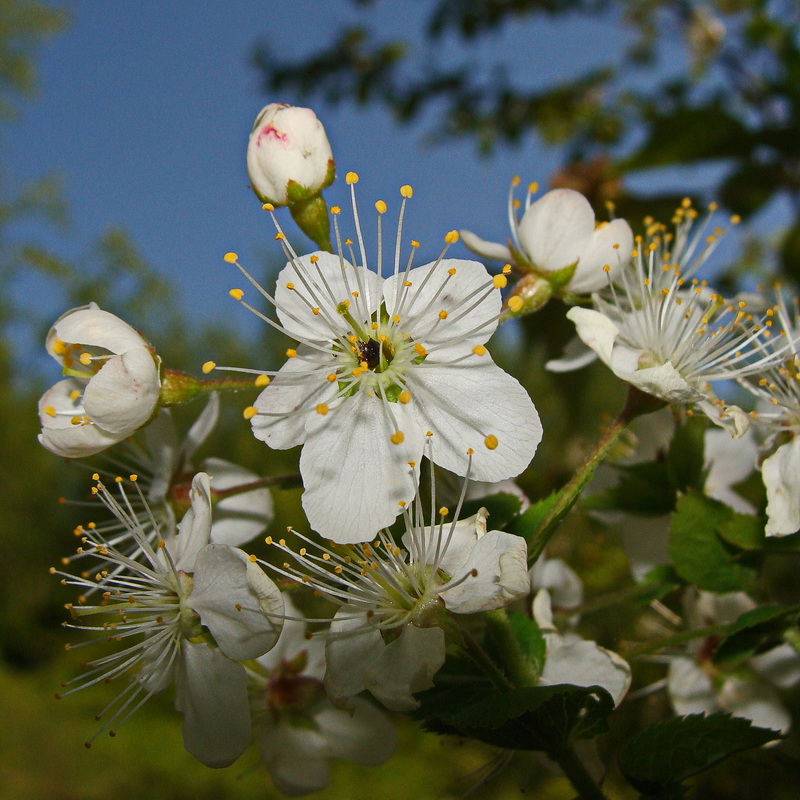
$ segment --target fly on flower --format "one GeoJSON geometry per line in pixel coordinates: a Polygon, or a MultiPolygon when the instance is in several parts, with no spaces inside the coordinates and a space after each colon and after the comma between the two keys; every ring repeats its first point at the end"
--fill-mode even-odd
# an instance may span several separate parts
{"type": "Polygon", "coordinates": [[[401,256],[403,215],[412,187],[402,186],[397,236],[388,274],[384,277],[383,201],[378,201],[377,253],[374,272],[369,266],[355,199],[356,173],[348,173],[357,243],[341,236],[338,207],[331,208],[338,252],[297,256],[274,221],[288,262],[279,275],[274,295],[269,294],[239,264],[235,253],[226,256],[276,309],[277,323],[244,302],[241,289],[230,294],[268,323],[300,343],[286,351],[287,361],[278,372],[262,372],[266,388],[247,412],[255,437],[280,450],[303,444],[300,467],[304,485],[303,505],[313,529],[338,542],[364,542],[383,526],[390,525],[416,491],[414,467],[422,457],[426,437],[434,437],[437,464],[464,476],[471,453],[474,480],[499,481],[519,474],[529,464],[543,433],[536,409],[521,384],[493,363],[485,344],[498,326],[505,275],[492,276],[478,262],[445,258],[446,250],[459,238],[455,230],[445,237],[446,246],[434,263],[412,267],[417,241],[405,261],[401,256]]]}

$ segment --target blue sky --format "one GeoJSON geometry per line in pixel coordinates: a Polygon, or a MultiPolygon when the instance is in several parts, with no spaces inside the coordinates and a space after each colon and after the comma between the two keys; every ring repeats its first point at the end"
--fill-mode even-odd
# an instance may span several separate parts
{"type": "MultiPolygon", "coordinates": [[[[55,3],[71,13],[72,25],[42,48],[38,62],[41,85],[40,98],[24,106],[20,122],[5,135],[7,191],[51,171],[62,175],[72,223],[63,236],[33,227],[22,232],[44,237],[57,251],[80,262],[95,239],[110,225],[124,226],[147,259],[179,285],[181,300],[193,313],[218,320],[231,317],[231,302],[225,293],[236,282],[221,255],[235,249],[245,263],[260,266],[266,253],[275,251],[270,222],[247,187],[244,152],[250,127],[259,109],[269,101],[295,101],[292,96],[266,97],[249,60],[255,43],[266,36],[280,54],[308,54],[328,40],[330,32],[357,18],[354,7],[344,0],[227,0],[223,3],[147,0],[129,3],[75,1],[55,3]]],[[[421,128],[398,128],[383,111],[348,107],[333,109],[316,106],[334,147],[340,178],[326,194],[330,204],[346,200],[341,178],[348,169],[360,172],[359,197],[365,211],[380,197],[396,209],[399,185],[410,183],[416,192],[407,217],[406,237],[421,240],[421,260],[438,252],[447,229],[466,227],[489,239],[502,240],[507,235],[506,198],[512,175],[544,182],[560,162],[560,153],[529,139],[523,146],[480,160],[471,141],[433,148],[424,145],[421,128]]],[[[566,79],[624,49],[626,33],[613,20],[575,20],[514,24],[466,52],[455,42],[444,43],[443,57],[488,64],[503,54],[513,76],[540,84],[566,79]]],[[[403,15],[396,14],[399,4],[383,1],[370,12],[382,37],[413,35],[421,29],[426,3],[403,2],[403,15]]],[[[59,297],[44,295],[37,301],[55,316],[63,310],[59,297]]],[[[233,316],[237,324],[251,324],[238,309],[233,316]]]]}

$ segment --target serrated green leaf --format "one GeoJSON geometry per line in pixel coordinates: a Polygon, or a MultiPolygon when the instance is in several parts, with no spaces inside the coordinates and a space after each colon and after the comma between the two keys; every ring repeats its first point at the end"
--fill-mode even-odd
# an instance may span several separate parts
{"type": "Polygon", "coordinates": [[[503,692],[494,690],[481,694],[476,701],[474,687],[462,687],[441,691],[434,689],[419,695],[420,705],[414,716],[430,731],[464,736],[508,749],[542,751],[546,752],[556,750],[580,739],[593,738],[607,730],[606,718],[614,708],[613,699],[603,687],[581,687],[569,685],[555,685],[520,688],[503,692]]]}
{"type": "Polygon", "coordinates": [[[724,714],[703,715],[697,714],[668,720],[653,725],[631,738],[624,748],[619,760],[620,769],[632,785],[649,796],[664,797],[663,790],[669,791],[682,781],[707,769],[735,753],[761,746],[780,737],[779,733],[767,729],[754,727],[749,720],[724,714]]]}
{"type": "Polygon", "coordinates": [[[679,499],[670,525],[669,556],[679,576],[701,589],[718,593],[730,592],[746,589],[753,580],[754,571],[738,561],[736,551],[727,547],[717,533],[718,527],[730,520],[735,513],[729,507],[698,492],[692,491],[679,499]]]}
{"type": "Polygon", "coordinates": [[[737,662],[767,648],[781,643],[784,631],[796,623],[800,607],[795,605],[790,607],[771,605],[766,605],[744,613],[733,623],[728,634],[722,639],[713,657],[714,662],[720,664],[728,664],[737,662]]]}
{"type": "Polygon", "coordinates": [[[719,525],[717,530],[720,536],[727,542],[740,549],[747,550],[757,550],[763,547],[765,540],[765,524],[764,519],[754,515],[735,513],[731,519],[719,525]]]}

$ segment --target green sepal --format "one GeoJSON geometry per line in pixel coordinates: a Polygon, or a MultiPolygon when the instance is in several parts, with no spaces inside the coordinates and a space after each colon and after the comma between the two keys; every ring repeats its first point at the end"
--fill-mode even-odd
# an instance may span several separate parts
{"type": "Polygon", "coordinates": [[[543,272],[541,273],[556,291],[563,289],[571,280],[577,268],[578,260],[567,266],[551,272],[543,272]]]}

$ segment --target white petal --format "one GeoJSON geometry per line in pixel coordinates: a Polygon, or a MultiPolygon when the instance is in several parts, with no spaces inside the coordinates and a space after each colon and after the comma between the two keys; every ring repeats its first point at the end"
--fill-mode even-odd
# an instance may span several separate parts
{"type": "Polygon", "coordinates": [[[768,499],[767,512],[768,520],[766,528],[767,535],[780,536],[793,533],[800,528],[800,436],[796,436],[793,440],[781,446],[768,458],[762,463],[762,476],[768,499]]]}
{"type": "Polygon", "coordinates": [[[356,697],[351,700],[351,710],[347,711],[330,707],[314,715],[314,720],[320,734],[325,738],[326,752],[333,757],[343,759],[362,765],[375,766],[383,763],[390,758],[396,748],[396,735],[394,727],[385,714],[381,712],[365,699],[356,697]]]}
{"type": "Polygon", "coordinates": [[[325,676],[325,687],[328,695],[335,704],[359,693],[365,689],[365,677],[367,670],[381,655],[385,646],[379,630],[369,627],[367,615],[350,606],[346,605],[339,609],[331,622],[326,648],[327,669],[325,676]]]}
{"type": "Polygon", "coordinates": [[[748,719],[756,726],[786,733],[791,725],[791,716],[783,705],[774,688],[764,681],[744,680],[729,678],[724,683],[718,695],[718,701],[721,708],[734,715],[748,719]]]}
{"type": "Polygon", "coordinates": [[[300,469],[305,485],[302,502],[311,527],[324,536],[340,543],[362,542],[372,538],[382,528],[392,524],[401,509],[400,502],[409,503],[415,494],[416,480],[408,461],[419,462],[423,453],[424,433],[405,406],[399,403],[385,403],[377,396],[370,397],[366,391],[345,399],[325,416],[318,415],[309,431],[300,459],[300,469]],[[389,439],[395,432],[395,425],[405,438],[397,446],[389,439]],[[394,422],[386,416],[390,413],[394,415],[394,422]]]}
{"type": "Polygon", "coordinates": [[[591,363],[596,360],[597,356],[596,352],[587,346],[579,337],[575,336],[566,345],[560,358],[556,359],[552,359],[545,363],[545,368],[549,371],[559,373],[573,371],[581,368],[591,363]]]}
{"type": "Polygon", "coordinates": [[[292,603],[290,594],[283,594],[285,618],[280,634],[274,647],[257,658],[258,662],[270,671],[276,668],[284,661],[291,661],[304,651],[306,655],[306,661],[303,671],[303,676],[312,677],[322,681],[325,674],[325,640],[320,637],[306,638],[307,625],[302,619],[303,615],[292,603]],[[292,619],[297,616],[301,619],[292,619]]]}
{"type": "Polygon", "coordinates": [[[176,708],[184,714],[183,731],[184,746],[191,755],[209,767],[224,767],[233,763],[246,748],[250,738],[250,715],[247,697],[247,680],[244,666],[225,657],[220,650],[204,645],[183,641],[176,673],[176,708]]]}
{"type": "Polygon", "coordinates": [[[467,449],[474,450],[469,478],[482,481],[498,481],[518,475],[528,466],[541,439],[542,429],[538,414],[528,394],[518,381],[495,365],[488,354],[481,356],[471,355],[457,364],[438,364],[429,359],[407,374],[407,383],[412,395],[411,407],[423,430],[432,430],[432,461],[459,475],[465,475],[468,461],[467,449]],[[496,436],[498,443],[495,450],[488,449],[484,439],[490,435],[496,436]]]}
{"type": "Polygon", "coordinates": [[[599,312],[592,309],[576,307],[570,308],[566,315],[576,326],[576,331],[585,344],[595,352],[606,365],[610,366],[614,344],[619,334],[619,329],[609,318],[599,312]]]}
{"type": "Polygon", "coordinates": [[[553,604],[560,608],[568,609],[580,605],[583,601],[583,588],[579,577],[563,560],[540,557],[528,573],[530,578],[531,590],[535,592],[542,588],[547,589],[551,596],[553,604]]]}
{"type": "Polygon", "coordinates": [[[505,245],[484,240],[468,230],[459,230],[459,237],[462,243],[471,251],[484,258],[501,261],[505,263],[509,263],[513,262],[513,258],[509,248],[505,245]]]}
{"type": "Polygon", "coordinates": [[[302,346],[297,351],[297,356],[286,361],[272,381],[257,398],[254,405],[261,413],[252,417],[251,423],[254,436],[275,449],[288,449],[305,441],[307,420],[319,403],[331,403],[336,396],[337,385],[328,381],[325,377],[336,368],[330,357],[302,346]]]}
{"type": "Polygon", "coordinates": [[[325,750],[326,741],[322,735],[312,728],[302,727],[293,727],[285,723],[271,724],[267,722],[257,729],[256,739],[260,754],[278,791],[291,798],[322,790],[329,782],[329,768],[325,750]]]}
{"type": "Polygon", "coordinates": [[[160,390],[159,368],[148,348],[139,347],[109,359],[87,384],[84,394],[84,406],[90,418],[107,431],[119,433],[123,438],[141,427],[152,415],[158,402],[160,390]]]}
{"type": "Polygon", "coordinates": [[[543,588],[538,590],[534,597],[532,605],[532,616],[539,628],[545,633],[553,633],[557,635],[557,631],[553,621],[552,604],[548,590],[543,588]]]}
{"type": "Polygon", "coordinates": [[[764,653],[750,658],[749,665],[764,678],[777,687],[783,689],[789,688],[800,682],[800,655],[790,644],[783,644],[764,653]]]}
{"type": "Polygon", "coordinates": [[[212,392],[209,396],[205,407],[190,428],[184,440],[181,450],[181,464],[184,469],[188,467],[191,458],[197,449],[208,437],[216,426],[219,416],[220,402],[218,392],[212,392]]]}
{"type": "Polygon", "coordinates": [[[671,660],[668,673],[667,686],[672,706],[677,714],[682,715],[701,713],[711,714],[720,710],[713,688],[710,677],[692,659],[683,657],[676,657],[671,660]]]}
{"type": "Polygon", "coordinates": [[[574,641],[548,651],[541,679],[542,684],[568,684],[582,686],[600,685],[610,693],[616,705],[620,702],[627,692],[631,681],[631,670],[626,661],[617,654],[599,646],[593,641],[574,641]]]}
{"type": "Polygon", "coordinates": [[[746,479],[754,471],[757,454],[757,446],[752,434],[746,435],[734,440],[725,430],[710,429],[704,434],[705,456],[705,466],[708,471],[704,487],[708,496],[726,503],[739,513],[754,513],[754,507],[732,490],[732,486],[746,479]]]}
{"type": "Polygon", "coordinates": [[[473,613],[500,608],[510,602],[528,594],[530,586],[527,570],[527,544],[522,537],[499,531],[489,531],[477,541],[466,564],[456,573],[450,573],[453,578],[459,578],[471,569],[477,570],[477,576],[468,578],[462,583],[440,594],[448,609],[455,613],[473,613]]]}
{"type": "Polygon", "coordinates": [[[147,341],[132,327],[116,316],[99,308],[96,304],[92,303],[87,306],[76,308],[65,313],[55,322],[47,339],[47,349],[53,355],[52,346],[56,338],[66,343],[80,344],[102,348],[116,354],[146,345],[147,341]]]}
{"type": "Polygon", "coordinates": [[[169,489],[174,474],[178,466],[178,441],[174,423],[170,410],[161,408],[157,416],[144,429],[143,434],[148,457],[147,464],[152,474],[150,485],[147,496],[150,503],[157,503],[164,500],[169,489]]]}
{"type": "Polygon", "coordinates": [[[566,189],[557,189],[548,192],[528,208],[519,224],[518,235],[521,247],[533,264],[541,270],[554,271],[576,263],[595,229],[595,216],[589,201],[577,191],[566,189]]]}
{"type": "Polygon", "coordinates": [[[382,703],[392,711],[411,711],[419,704],[411,695],[429,688],[433,685],[433,677],[445,661],[445,639],[443,630],[437,627],[425,628],[410,625],[403,629],[399,637],[387,645],[376,659],[368,666],[364,681],[366,688],[382,703]]]}
{"type": "Polygon", "coordinates": [[[344,301],[350,302],[350,313],[360,322],[364,322],[379,304],[381,280],[376,274],[362,267],[355,267],[335,255],[325,252],[318,252],[297,258],[297,263],[303,266],[299,272],[294,263],[288,263],[278,276],[275,293],[275,300],[277,313],[288,334],[299,341],[328,341],[339,335],[349,334],[350,326],[337,311],[337,306],[344,301]],[[318,259],[317,264],[311,263],[312,255],[318,259]],[[288,284],[294,285],[295,289],[287,289],[288,284]],[[312,313],[315,308],[320,310],[318,314],[312,313]]]}
{"type": "MultiPolygon", "coordinates": [[[[272,497],[268,488],[261,488],[224,498],[216,503],[214,509],[210,540],[215,543],[239,546],[251,541],[262,532],[271,522],[274,516],[272,497]]],[[[243,467],[218,458],[209,458],[202,461],[201,468],[210,476],[212,489],[217,491],[247,484],[258,480],[258,476],[243,467]]]]}
{"type": "Polygon", "coordinates": [[[199,614],[202,623],[208,628],[222,652],[231,659],[248,660],[261,655],[275,645],[280,632],[284,607],[282,594],[271,579],[239,549],[219,544],[212,544],[203,548],[196,558],[193,589],[188,601],[191,608],[199,614]]]}
{"type": "Polygon", "coordinates": [[[193,479],[189,497],[191,502],[191,506],[182,519],[178,526],[178,533],[168,545],[170,554],[173,559],[177,570],[189,573],[194,571],[196,557],[199,553],[209,542],[212,518],[211,513],[212,509],[209,479],[205,473],[198,473],[193,479]]]}
{"type": "Polygon", "coordinates": [[[389,278],[384,282],[383,293],[388,316],[399,314],[404,331],[409,332],[413,339],[429,349],[438,343],[468,341],[476,345],[486,342],[497,328],[502,302],[500,291],[492,287],[492,280],[484,266],[478,262],[456,259],[445,259],[439,262],[422,266],[389,278]],[[444,311],[448,316],[443,321],[438,315],[444,311]],[[487,288],[491,292],[485,297],[487,288]],[[478,297],[483,298],[475,305],[478,297]]]}
{"type": "Polygon", "coordinates": [[[597,291],[607,286],[609,281],[617,277],[625,264],[630,262],[633,245],[633,235],[629,225],[624,219],[616,219],[595,229],[580,254],[577,267],[567,287],[570,292],[581,294],[597,291]],[[605,265],[610,268],[607,273],[604,269],[605,265]]]}

